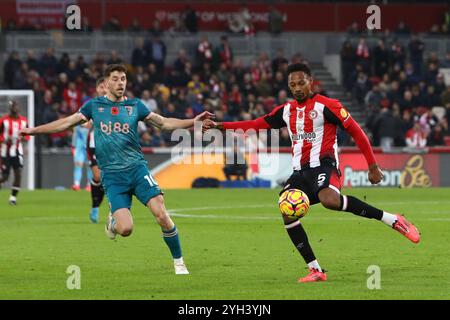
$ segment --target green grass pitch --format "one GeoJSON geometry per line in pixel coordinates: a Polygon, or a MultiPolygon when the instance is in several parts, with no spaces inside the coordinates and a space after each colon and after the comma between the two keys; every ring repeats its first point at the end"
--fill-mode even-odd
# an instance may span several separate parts
{"type": "Polygon", "coordinates": [[[277,211],[277,190],[254,189],[226,190],[166,190],[166,205],[179,229],[185,260],[191,273],[187,276],[175,276],[170,254],[162,239],[160,229],[147,209],[134,199],[133,214],[135,229],[130,237],[111,241],[104,234],[104,224],[108,208],[105,202],[101,209],[101,223],[96,225],[89,222],[90,194],[84,191],[50,191],[20,192],[16,208],[7,204],[9,190],[0,190],[0,299],[169,299],[173,300],[196,299],[396,299],[450,299],[450,234],[450,189],[348,189],[344,191],[387,211],[403,213],[418,226],[422,234],[421,244],[414,245],[398,233],[379,222],[354,216],[349,213],[331,212],[318,205],[311,208],[307,216],[302,220],[319,261],[327,271],[329,281],[320,283],[298,284],[297,279],[307,273],[304,262],[290,241],[277,211]],[[67,290],[66,282],[70,274],[65,272],[70,265],[79,266],[81,271],[81,290],[67,290]],[[368,290],[367,281],[371,274],[366,271],[370,265],[380,266],[381,289],[368,290]]]}

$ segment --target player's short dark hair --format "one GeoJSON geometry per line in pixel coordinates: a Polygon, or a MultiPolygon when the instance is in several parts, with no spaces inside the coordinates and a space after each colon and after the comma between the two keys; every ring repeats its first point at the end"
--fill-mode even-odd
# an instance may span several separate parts
{"type": "Polygon", "coordinates": [[[109,64],[105,70],[104,75],[105,78],[108,78],[112,72],[116,71],[121,72],[127,73],[127,68],[122,64],[109,64]]]}
{"type": "Polygon", "coordinates": [[[296,64],[291,64],[288,66],[287,73],[288,75],[294,72],[303,72],[307,75],[311,77],[311,71],[308,65],[307,65],[303,63],[294,63],[296,64]]]}
{"type": "Polygon", "coordinates": [[[101,83],[105,81],[105,77],[104,76],[100,76],[96,81],[96,87],[98,87],[101,83]]]}

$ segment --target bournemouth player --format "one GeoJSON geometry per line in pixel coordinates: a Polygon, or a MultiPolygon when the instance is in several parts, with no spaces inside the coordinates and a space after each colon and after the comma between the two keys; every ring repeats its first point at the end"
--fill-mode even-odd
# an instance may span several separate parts
{"type": "MultiPolygon", "coordinates": [[[[318,94],[313,94],[311,90],[312,79],[309,67],[304,64],[293,64],[288,67],[288,86],[295,99],[277,107],[270,113],[258,119],[247,121],[217,123],[210,120],[204,120],[203,129],[216,128],[223,130],[230,129],[266,129],[287,127],[292,141],[293,155],[292,163],[294,171],[281,192],[291,188],[299,189],[305,192],[309,198],[311,205],[321,202],[324,207],[329,209],[349,212],[362,217],[378,220],[398,231],[414,243],[419,243],[420,237],[418,229],[399,214],[392,214],[374,207],[352,196],[341,195],[340,175],[337,150],[337,139],[336,134],[338,126],[347,131],[353,138],[367,161],[369,169],[368,176],[370,182],[375,185],[382,180],[383,174],[376,162],[371,146],[366,135],[338,100],[328,98],[318,94]]],[[[309,267],[310,272],[305,278],[300,278],[298,282],[323,281],[327,279],[326,274],[320,266],[308,241],[307,235],[299,219],[294,219],[283,216],[285,227],[289,236],[309,267]]]]}
{"type": "Polygon", "coordinates": [[[2,176],[0,179],[0,185],[4,182],[8,180],[11,168],[14,170],[14,180],[12,184],[11,193],[9,200],[9,204],[13,205],[17,205],[17,196],[20,190],[22,169],[23,167],[23,147],[22,138],[19,134],[20,130],[25,129],[28,125],[27,119],[19,113],[19,104],[15,100],[9,101],[9,115],[0,118],[0,142],[1,170],[2,176]]]}
{"type": "Polygon", "coordinates": [[[150,173],[139,144],[137,125],[140,120],[165,130],[173,130],[179,128],[189,128],[193,126],[195,121],[201,121],[213,116],[206,111],[192,119],[185,119],[165,118],[149,110],[140,99],[125,99],[124,94],[127,83],[126,68],[122,65],[114,64],[107,67],[104,74],[107,82],[107,96],[95,98],[89,101],[76,113],[68,117],[34,128],[22,130],[21,135],[45,134],[63,131],[92,119],[95,133],[96,151],[96,157],[102,173],[101,180],[110,204],[112,215],[110,215],[105,230],[108,236],[113,239],[119,234],[125,237],[131,235],[133,228],[133,221],[130,210],[133,194],[141,202],[148,207],[161,227],[164,240],[169,248],[173,257],[176,274],[185,274],[189,273],[183,261],[181,247],[177,229],[165,208],[163,195],[157,183],[150,173]]]}
{"type": "MultiPolygon", "coordinates": [[[[104,190],[101,183],[101,172],[98,166],[97,161],[95,154],[95,145],[94,130],[92,126],[88,134],[87,146],[87,154],[90,167],[92,172],[91,189],[92,208],[89,216],[92,223],[98,223],[99,219],[99,208],[103,200],[104,196],[104,190]]],[[[106,95],[106,82],[104,77],[100,77],[96,82],[96,91],[97,97],[102,97],[106,95]]]]}

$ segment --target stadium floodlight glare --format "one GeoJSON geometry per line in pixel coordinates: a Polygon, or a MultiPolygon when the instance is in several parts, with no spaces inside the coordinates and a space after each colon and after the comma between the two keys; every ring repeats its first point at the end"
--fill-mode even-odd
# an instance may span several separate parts
{"type": "MultiPolygon", "coordinates": [[[[8,114],[8,100],[16,100],[20,106],[20,113],[28,119],[28,127],[34,127],[34,91],[30,90],[0,90],[0,115],[8,114]]],[[[24,186],[29,190],[34,190],[35,186],[35,138],[30,135],[30,140],[25,144],[24,159],[24,173],[25,182],[24,186]]]]}

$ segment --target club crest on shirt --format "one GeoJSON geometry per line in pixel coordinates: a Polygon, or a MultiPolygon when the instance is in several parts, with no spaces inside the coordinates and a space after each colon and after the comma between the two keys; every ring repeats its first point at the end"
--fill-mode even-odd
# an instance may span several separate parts
{"type": "Polygon", "coordinates": [[[125,107],[127,111],[129,116],[131,116],[133,112],[133,107],[131,106],[125,106],[125,107]]]}
{"type": "Polygon", "coordinates": [[[315,110],[311,110],[308,114],[309,118],[312,120],[316,119],[318,115],[318,112],[315,110]]]}

